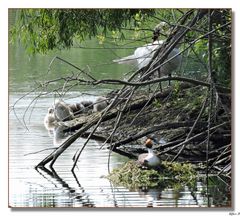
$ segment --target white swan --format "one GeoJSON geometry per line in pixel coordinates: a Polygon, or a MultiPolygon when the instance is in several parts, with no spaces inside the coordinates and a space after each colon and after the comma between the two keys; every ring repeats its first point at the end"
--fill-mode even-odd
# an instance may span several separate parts
{"type": "MultiPolygon", "coordinates": [[[[150,43],[138,48],[134,51],[134,54],[129,56],[118,59],[113,60],[113,62],[115,62],[119,64],[131,64],[137,66],[139,70],[140,69],[148,65],[155,53],[162,45],[164,41],[160,40],[156,41],[152,42],[154,43],[150,43]]],[[[160,76],[169,75],[175,70],[177,69],[180,64],[182,59],[182,55],[178,55],[167,63],[162,66],[159,71],[160,72],[160,76]]],[[[171,58],[176,55],[180,52],[179,48],[175,47],[170,53],[165,61],[169,60],[171,58]]]]}

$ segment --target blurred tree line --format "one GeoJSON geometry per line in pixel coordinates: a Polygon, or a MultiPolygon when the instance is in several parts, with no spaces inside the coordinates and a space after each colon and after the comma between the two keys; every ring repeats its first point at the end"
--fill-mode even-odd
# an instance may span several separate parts
{"type": "MultiPolygon", "coordinates": [[[[16,23],[10,28],[11,42],[20,41],[25,47],[29,54],[40,53],[45,54],[50,50],[71,48],[76,42],[80,43],[88,39],[97,38],[100,44],[110,42],[119,45],[130,43],[134,43],[140,45],[151,42],[154,28],[160,23],[167,23],[162,26],[160,39],[166,40],[174,26],[178,25],[181,16],[191,10],[195,10],[192,16],[200,9],[10,9],[11,10],[16,10],[16,23]]],[[[211,33],[213,46],[212,53],[212,64],[215,83],[229,87],[231,84],[231,27],[232,11],[229,9],[211,9],[211,13],[212,29],[215,30],[211,33]]],[[[197,40],[191,47],[184,52],[185,62],[189,61],[196,61],[201,65],[200,76],[195,73],[194,77],[206,77],[208,73],[206,67],[208,64],[208,40],[207,33],[209,33],[208,24],[209,20],[207,15],[200,19],[185,36],[180,48],[182,49],[201,36],[201,40],[197,40]]]]}

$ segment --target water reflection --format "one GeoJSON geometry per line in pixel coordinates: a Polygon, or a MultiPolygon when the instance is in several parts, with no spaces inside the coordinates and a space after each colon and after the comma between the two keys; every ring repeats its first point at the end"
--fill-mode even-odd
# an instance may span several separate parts
{"type": "Polygon", "coordinates": [[[55,127],[51,130],[49,130],[50,136],[52,135],[53,139],[53,144],[54,146],[58,146],[62,144],[65,140],[67,140],[68,137],[73,134],[73,132],[69,132],[68,127],[63,125],[60,125],[55,127]]]}
{"type": "MultiPolygon", "coordinates": [[[[218,206],[230,206],[231,202],[230,189],[226,180],[215,177],[211,177],[207,197],[206,182],[205,176],[199,177],[194,188],[185,187],[177,191],[170,187],[168,182],[162,186],[155,188],[148,188],[144,187],[133,190],[120,186],[113,185],[105,177],[108,173],[107,165],[109,153],[107,149],[99,149],[102,144],[91,140],[83,151],[74,174],[71,170],[73,162],[72,157],[77,149],[81,148],[86,139],[80,138],[59,157],[54,166],[54,170],[48,169],[39,169],[35,170],[35,166],[51,152],[53,146],[59,146],[71,133],[65,131],[65,126],[57,127],[50,131],[46,130],[43,123],[43,119],[50,104],[52,104],[52,96],[46,96],[39,100],[34,109],[34,114],[31,115],[31,120],[28,124],[29,132],[21,125],[13,112],[9,113],[9,204],[14,207],[81,207],[85,206],[90,207],[180,207],[205,207],[209,205],[213,207],[218,206]],[[47,148],[49,150],[40,151],[47,148]],[[28,154],[34,152],[40,153],[28,154]]],[[[20,119],[30,101],[34,98],[34,95],[29,95],[15,107],[20,119]]],[[[113,153],[110,162],[110,170],[121,165],[129,159],[113,153]]],[[[10,94],[10,105],[19,98],[21,94],[10,94]]],[[[71,94],[72,98],[76,98],[72,92],[71,94]]]]}
{"type": "MultiPolygon", "coordinates": [[[[53,146],[58,146],[72,134],[66,131],[64,126],[53,127],[46,131],[43,121],[48,109],[54,103],[54,95],[44,95],[35,102],[33,108],[28,110],[29,112],[25,113],[27,107],[40,92],[36,92],[25,96],[22,100],[17,103],[15,107],[15,114],[12,110],[9,114],[9,205],[13,207],[81,207],[85,206],[90,207],[158,207],[199,206],[206,207],[208,204],[206,193],[206,180],[203,178],[199,178],[195,189],[184,188],[180,191],[173,190],[166,185],[158,188],[141,188],[133,190],[120,186],[113,186],[104,176],[108,174],[107,166],[109,153],[107,149],[98,150],[101,144],[91,140],[86,147],[83,152],[78,163],[75,173],[71,173],[72,163],[72,157],[77,149],[81,148],[85,140],[80,138],[70,147],[64,152],[56,162],[53,169],[42,168],[36,170],[35,166],[51,152],[53,146]],[[23,126],[23,118],[25,121],[26,126],[23,126]]],[[[52,59],[57,55],[61,56],[82,68],[90,65],[92,75],[97,78],[109,77],[110,73],[112,78],[121,79],[123,75],[122,71],[128,71],[130,67],[115,64],[104,66],[105,61],[111,62],[111,58],[115,58],[110,51],[103,54],[103,50],[95,51],[94,54],[82,49],[74,49],[57,52],[52,52],[47,56],[36,55],[31,57],[27,56],[21,46],[18,43],[15,47],[9,46],[9,58],[9,105],[11,106],[28,91],[32,90],[35,84],[34,80],[49,80],[54,78],[72,73],[73,69],[65,64],[57,62],[52,65],[50,73],[47,68],[52,59]]],[[[208,188],[211,195],[210,206],[229,206],[231,198],[229,188],[217,176],[208,188]]],[[[85,100],[95,100],[94,95],[102,95],[109,90],[92,87],[77,86],[77,91],[68,92],[65,96],[68,103],[74,103],[85,100]]],[[[116,168],[129,159],[113,153],[110,162],[110,169],[116,168]]],[[[125,56],[132,52],[131,50],[123,50],[116,51],[119,56],[125,56]]],[[[88,46],[97,46],[97,41],[91,41],[88,46]]]]}
{"type": "MultiPolygon", "coordinates": [[[[94,204],[92,200],[90,200],[89,195],[85,193],[85,191],[84,189],[79,182],[74,172],[72,172],[73,178],[78,186],[78,188],[71,187],[68,183],[61,178],[53,168],[50,170],[44,167],[42,167],[36,169],[39,174],[41,175],[56,187],[60,187],[61,190],[65,190],[64,191],[69,198],[68,205],[70,206],[77,205],[75,204],[85,207],[94,207],[94,204]],[[59,186],[58,186],[52,181],[55,180],[61,185],[59,186]]],[[[60,205],[62,204],[61,202],[60,205]]]]}

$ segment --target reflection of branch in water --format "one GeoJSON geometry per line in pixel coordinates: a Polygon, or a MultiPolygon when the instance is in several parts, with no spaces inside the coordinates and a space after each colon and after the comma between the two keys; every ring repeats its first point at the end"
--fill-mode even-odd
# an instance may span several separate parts
{"type": "MultiPolygon", "coordinates": [[[[115,194],[115,188],[112,183],[113,182],[109,181],[112,194],[113,198],[114,207],[119,207],[117,201],[115,194]]],[[[117,187],[116,189],[119,191],[117,187]]],[[[121,195],[124,196],[124,194],[121,195]]]]}
{"type": "Polygon", "coordinates": [[[81,185],[74,171],[72,171],[73,176],[78,186],[81,187],[81,185]]]}
{"type": "MultiPolygon", "coordinates": [[[[52,132],[53,132],[53,144],[54,146],[58,146],[62,143],[63,143],[66,138],[70,135],[70,132],[64,130],[68,128],[67,127],[63,125],[59,125],[61,126],[57,126],[52,130],[48,130],[52,132]]],[[[31,154],[36,154],[46,151],[51,150],[55,150],[58,148],[56,147],[49,147],[51,148],[46,148],[38,151],[32,152],[29,153],[24,155],[24,156],[33,155],[31,154]]]]}
{"type": "Polygon", "coordinates": [[[47,172],[48,175],[52,176],[52,175],[51,171],[44,167],[45,168],[35,168],[35,169],[41,176],[52,184],[57,188],[57,184],[55,183],[54,182],[52,179],[48,178],[49,177],[45,175],[47,172]],[[42,170],[43,172],[41,172],[42,170]],[[43,173],[44,171],[45,173],[43,173]]]}
{"type": "Polygon", "coordinates": [[[56,171],[53,168],[50,170],[44,167],[40,167],[42,168],[36,168],[36,171],[47,180],[53,184],[56,188],[58,188],[57,184],[56,184],[52,181],[55,180],[64,188],[68,190],[70,195],[73,197],[72,202],[75,200],[79,202],[81,202],[82,205],[88,207],[94,207],[94,205],[93,201],[90,201],[89,196],[89,195],[85,193],[84,189],[79,182],[75,174],[73,173],[74,180],[75,180],[78,186],[81,190],[82,191],[81,193],[77,192],[75,188],[74,187],[70,187],[68,183],[58,175],[56,171]],[[48,178],[47,176],[48,174],[48,178]]]}

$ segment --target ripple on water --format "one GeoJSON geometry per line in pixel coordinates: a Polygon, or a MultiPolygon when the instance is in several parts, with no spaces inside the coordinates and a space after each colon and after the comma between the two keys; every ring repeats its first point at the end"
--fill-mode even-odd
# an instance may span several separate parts
{"type": "MultiPolygon", "coordinates": [[[[35,106],[34,112],[30,118],[29,132],[20,124],[13,112],[9,113],[9,204],[13,207],[81,207],[85,206],[90,207],[145,207],[149,206],[158,207],[194,207],[207,205],[206,197],[204,197],[205,181],[200,179],[194,192],[195,196],[187,187],[178,193],[171,189],[161,188],[132,190],[119,186],[114,186],[106,179],[101,176],[108,175],[108,149],[99,150],[100,144],[94,141],[89,142],[82,154],[75,170],[75,175],[70,171],[73,163],[72,158],[78,148],[82,146],[85,140],[80,139],[60,156],[54,167],[55,171],[49,170],[35,170],[34,167],[53,150],[49,150],[34,154],[29,154],[43,149],[55,147],[51,138],[43,125],[43,119],[46,113],[47,108],[52,102],[52,97],[44,97],[42,101],[41,98],[35,106]]],[[[110,162],[110,169],[120,165],[128,159],[113,153],[110,162]]],[[[16,107],[17,113],[20,117],[23,114],[27,104],[34,98],[30,95],[21,101],[20,105],[16,107]]],[[[10,94],[10,105],[18,98],[19,94],[10,94]]],[[[230,198],[223,201],[221,198],[218,202],[222,205],[228,206],[230,198]]],[[[215,205],[213,200],[211,205],[215,205]]]]}

